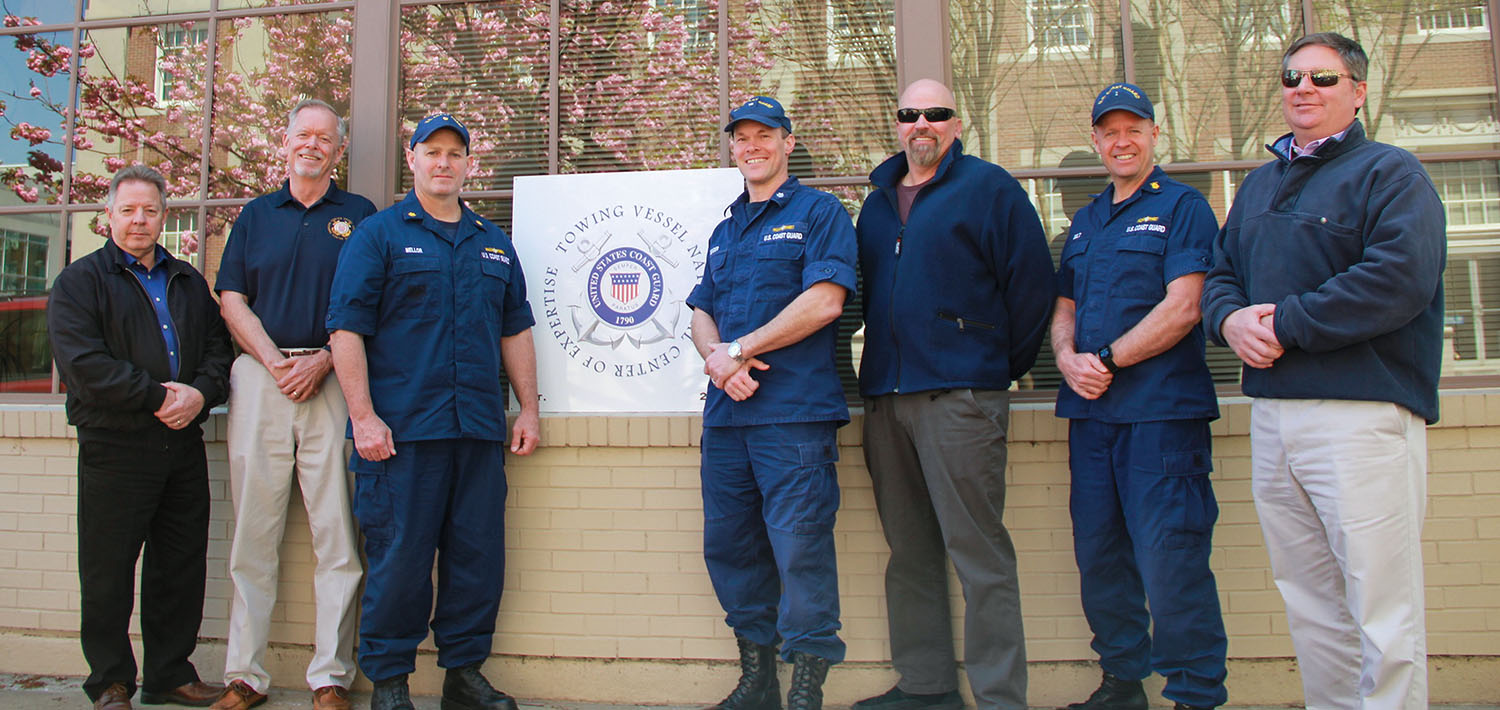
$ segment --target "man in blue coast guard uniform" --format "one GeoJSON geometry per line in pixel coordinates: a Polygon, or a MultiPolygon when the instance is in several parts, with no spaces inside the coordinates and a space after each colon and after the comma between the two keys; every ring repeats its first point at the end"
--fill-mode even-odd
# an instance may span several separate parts
{"type": "Polygon", "coordinates": [[[1150,100],[1140,88],[1120,82],[1102,90],[1092,109],[1092,139],[1112,183],[1074,216],[1062,254],[1051,334],[1057,364],[1065,379],[1058,396],[1056,414],[1070,420],[1071,514],[1083,605],[1103,671],[1102,685],[1085,701],[1066,706],[1074,710],[1146,710],[1149,704],[1141,682],[1153,669],[1166,677],[1165,696],[1180,710],[1215,707],[1224,703],[1226,638],[1213,574],[1209,566],[1212,528],[1219,513],[1210,482],[1210,421],[1218,416],[1215,393],[1206,361],[1198,303],[1218,224],[1201,193],[1168,177],[1153,161],[1159,131],[1150,100]]]}
{"type": "Polygon", "coordinates": [[[446,669],[442,706],[448,710],[516,710],[513,698],[492,688],[479,669],[490,654],[504,571],[504,539],[506,406],[499,380],[503,367],[522,407],[510,437],[510,451],[526,456],[540,443],[532,312],[512,242],[498,227],[468,209],[459,197],[470,163],[468,130],[452,116],[437,113],[418,123],[406,155],[415,186],[405,199],[363,221],[343,249],[332,286],[327,321],[337,375],[347,401],[356,453],[349,462],[356,479],[355,513],[366,540],[367,584],[362,598],[358,663],[375,685],[372,710],[412,710],[406,681],[430,624],[438,649],[438,664],[446,669]],[[438,584],[435,609],[431,575],[436,552],[438,584]]]}
{"type": "Polygon", "coordinates": [[[856,243],[849,214],[833,195],[800,185],[787,171],[795,141],[790,121],[776,99],[756,96],[730,113],[731,152],[747,186],[710,237],[705,273],[687,301],[694,310],[691,334],[712,382],[705,405],[702,450],[705,561],[716,592],[738,644],[742,674],[735,689],[716,708],[722,710],[769,710],[782,707],[775,661],[778,638],[783,658],[795,664],[786,705],[793,710],[819,710],[827,668],[843,659],[833,531],[838,504],[836,429],[850,419],[835,365],[836,320],[855,288],[856,243]]]}

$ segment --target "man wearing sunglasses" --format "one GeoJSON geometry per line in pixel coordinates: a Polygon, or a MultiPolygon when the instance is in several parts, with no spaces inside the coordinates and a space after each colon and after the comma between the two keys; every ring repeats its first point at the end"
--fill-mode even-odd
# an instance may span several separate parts
{"type": "Polygon", "coordinates": [[[1427,708],[1423,573],[1420,544],[1425,503],[1426,441],[1424,424],[1437,420],[1446,244],[1444,209],[1428,175],[1411,153],[1370,140],[1355,115],[1366,99],[1368,58],[1359,44],[1341,35],[1318,32],[1289,46],[1282,60],[1282,112],[1292,131],[1270,146],[1276,159],[1246,176],[1214,247],[1214,264],[1203,289],[1203,321],[1212,339],[1230,346],[1244,362],[1242,389],[1252,400],[1251,427],[1253,495],[1277,586],[1282,594],[1309,708],[1427,708]]]}
{"type": "Polygon", "coordinates": [[[712,710],[779,710],[782,706],[776,666],[778,640],[782,657],[794,665],[785,705],[790,710],[820,710],[823,683],[830,665],[844,660],[833,530],[840,497],[836,471],[836,430],[850,419],[835,365],[838,319],[855,288],[855,237],[848,212],[833,195],[801,185],[789,172],[788,159],[795,146],[791,123],[779,101],[758,95],[733,110],[724,128],[746,186],[710,237],[704,274],[686,302],[693,308],[692,337],[711,379],[704,410],[701,477],[704,506],[704,557],[713,587],[737,640],[742,674],[735,689],[712,710]]]}
{"type": "Polygon", "coordinates": [[[893,664],[902,678],[888,692],[856,703],[857,710],[954,710],[961,707],[949,606],[946,557],[953,561],[966,597],[964,662],[976,703],[981,709],[1026,707],[1027,674],[1014,545],[1002,522],[1009,386],[1031,368],[1041,344],[1055,291],[1052,264],[1040,221],[1021,185],[1002,168],[963,152],[953,93],[941,83],[923,79],[910,84],[900,98],[894,129],[903,151],[882,163],[870,175],[875,188],[864,203],[857,228],[865,288],[865,340],[859,385],[866,402],[865,455],[891,556],[885,576],[893,664]]]}
{"type": "Polygon", "coordinates": [[[1102,684],[1087,700],[1067,706],[1071,710],[1147,710],[1148,702],[1141,681],[1154,670],[1166,677],[1165,695],[1181,710],[1218,707],[1228,699],[1224,685],[1227,642],[1210,558],[1212,529],[1219,513],[1211,484],[1210,421],[1218,416],[1216,395],[1204,352],[1204,334],[1199,325],[1199,297],[1218,225],[1207,201],[1198,191],[1171,178],[1153,162],[1158,135],[1152,102],[1138,86],[1118,82],[1099,92],[1092,110],[1092,140],[1110,176],[1110,185],[1074,215],[1062,253],[1050,338],[1064,382],[1058,393],[1056,415],[1069,419],[1070,508],[1083,607],[1103,672],[1102,684]]]}

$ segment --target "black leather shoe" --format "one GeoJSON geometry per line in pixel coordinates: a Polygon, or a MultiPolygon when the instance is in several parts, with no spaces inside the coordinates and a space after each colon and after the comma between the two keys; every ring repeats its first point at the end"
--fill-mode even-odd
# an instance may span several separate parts
{"type": "Polygon", "coordinates": [[[795,650],[792,654],[794,666],[791,684],[787,698],[786,710],[822,710],[823,691],[822,687],[831,664],[828,659],[795,650]]]}
{"type": "Polygon", "coordinates": [[[704,710],[781,710],[780,686],[776,673],[776,647],[759,645],[742,637],[736,636],[742,673],[736,686],[725,699],[704,710]]]}
{"type": "Polygon", "coordinates": [[[928,694],[914,694],[903,691],[898,687],[894,687],[885,693],[861,700],[853,704],[850,710],[961,710],[964,706],[961,695],[955,690],[944,693],[928,694]]]}
{"type": "Polygon", "coordinates": [[[370,705],[371,710],[415,710],[410,698],[406,674],[375,682],[370,705]]]}
{"type": "Polygon", "coordinates": [[[1214,710],[1214,706],[1196,706],[1178,702],[1174,703],[1174,710],[1214,710]]]}
{"type": "Polygon", "coordinates": [[[517,704],[511,696],[494,688],[480,671],[480,664],[475,663],[464,667],[448,669],[444,680],[442,697],[440,705],[441,710],[517,710],[517,704]]]}
{"type": "Polygon", "coordinates": [[[1059,710],[1148,710],[1149,705],[1141,681],[1124,680],[1105,671],[1100,686],[1083,702],[1070,704],[1059,710]]]}

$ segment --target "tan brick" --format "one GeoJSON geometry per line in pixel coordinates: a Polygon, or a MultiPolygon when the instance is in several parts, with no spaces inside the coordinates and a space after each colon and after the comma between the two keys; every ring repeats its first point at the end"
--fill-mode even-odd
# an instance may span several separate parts
{"type": "Polygon", "coordinates": [[[639,509],[643,507],[644,498],[642,491],[635,489],[607,489],[587,489],[579,491],[578,504],[580,508],[591,509],[608,509],[612,510],[629,509],[639,509]]]}
{"type": "Polygon", "coordinates": [[[1491,561],[1500,557],[1500,552],[1493,543],[1476,541],[1443,541],[1438,543],[1438,559],[1443,562],[1478,562],[1491,561]]]}
{"type": "Polygon", "coordinates": [[[651,635],[661,637],[706,638],[714,636],[722,624],[710,619],[702,617],[683,617],[651,617],[649,623],[651,635]]]}
{"type": "Polygon", "coordinates": [[[519,576],[519,585],[507,585],[513,587],[530,591],[551,592],[576,592],[582,590],[582,575],[576,572],[536,571],[519,576]]]}
{"type": "MultiPolygon", "coordinates": [[[[556,638],[554,634],[548,632],[532,633],[516,633],[508,629],[495,635],[492,646],[494,652],[504,654],[531,655],[548,657],[556,655],[554,642],[556,638]]],[[[507,620],[501,619],[502,626],[507,620]]]]}
{"type": "Polygon", "coordinates": [[[586,417],[588,432],[588,445],[592,447],[598,447],[607,446],[609,442],[608,418],[596,416],[586,417]]]}
{"type": "Polygon", "coordinates": [[[669,638],[620,638],[617,643],[619,656],[623,658],[646,658],[677,659],[683,656],[683,644],[681,640],[669,638]]]}
{"type": "Polygon", "coordinates": [[[1462,609],[1429,609],[1427,616],[1427,627],[1429,634],[1444,632],[1458,632],[1469,631],[1487,626],[1486,611],[1462,609]]]}

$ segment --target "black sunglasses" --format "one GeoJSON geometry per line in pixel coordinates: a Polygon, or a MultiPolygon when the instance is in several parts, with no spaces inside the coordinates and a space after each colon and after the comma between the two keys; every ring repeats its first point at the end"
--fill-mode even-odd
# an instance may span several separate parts
{"type": "Polygon", "coordinates": [[[921,109],[913,108],[901,108],[896,111],[896,120],[901,123],[916,123],[920,117],[925,117],[929,123],[936,123],[949,120],[954,117],[955,113],[954,109],[943,107],[930,107],[921,109]]]}
{"type": "Polygon", "coordinates": [[[1341,77],[1350,77],[1350,74],[1332,69],[1317,69],[1307,70],[1285,69],[1281,75],[1281,82],[1285,88],[1295,88],[1300,85],[1303,76],[1308,76],[1315,87],[1331,87],[1338,83],[1341,77]]]}

